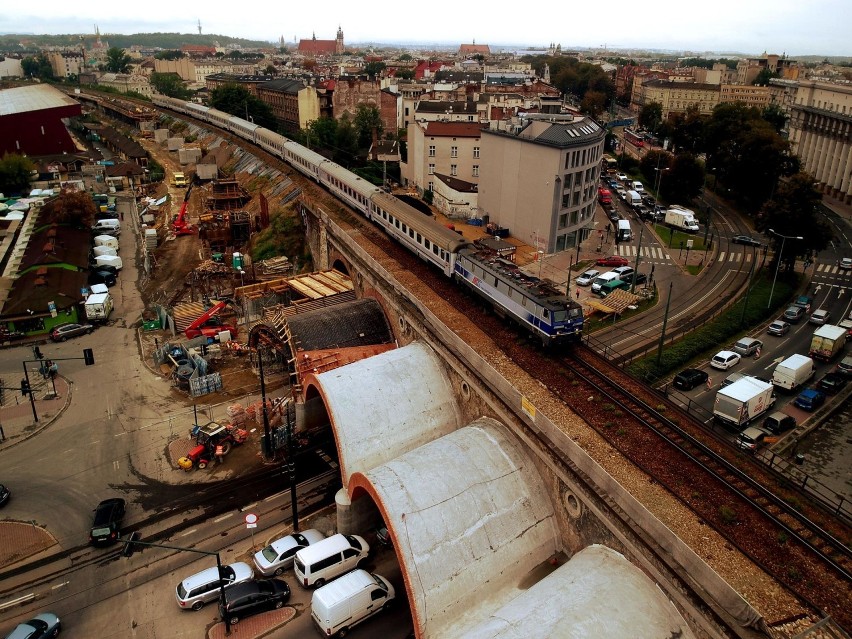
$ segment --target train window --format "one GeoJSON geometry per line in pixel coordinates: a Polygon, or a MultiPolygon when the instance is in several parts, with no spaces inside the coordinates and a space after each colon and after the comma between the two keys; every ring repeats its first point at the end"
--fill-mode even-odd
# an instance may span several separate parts
{"type": "Polygon", "coordinates": [[[549,313],[548,309],[544,308],[542,312],[542,316],[544,319],[548,319],[549,317],[549,313]]]}
{"type": "Polygon", "coordinates": [[[420,233],[418,233],[417,232],[416,237],[417,242],[422,244],[422,237],[420,233]]]}
{"type": "Polygon", "coordinates": [[[439,251],[438,246],[433,244],[432,246],[432,250],[433,252],[436,256],[439,255],[439,251]]]}
{"type": "Polygon", "coordinates": [[[426,239],[425,240],[424,245],[427,250],[431,248],[431,244],[430,240],[426,239]]]}
{"type": "Polygon", "coordinates": [[[414,238],[415,236],[414,230],[410,228],[408,228],[408,233],[409,237],[414,238]]]}

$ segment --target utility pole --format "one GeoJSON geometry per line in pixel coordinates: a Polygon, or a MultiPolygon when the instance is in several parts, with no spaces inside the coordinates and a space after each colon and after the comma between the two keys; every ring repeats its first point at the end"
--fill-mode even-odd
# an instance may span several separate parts
{"type": "Polygon", "coordinates": [[[664,317],[662,329],[658,347],[657,364],[658,368],[661,364],[661,358],[667,323],[672,292],[673,282],[670,282],[670,286],[664,317]]]}
{"type": "Polygon", "coordinates": [[[630,291],[632,295],[635,291],[636,282],[639,269],[640,256],[641,254],[642,240],[644,228],[644,223],[640,227],[640,233],[638,241],[637,253],[634,266],[634,272],[632,278],[631,289],[630,291]]]}

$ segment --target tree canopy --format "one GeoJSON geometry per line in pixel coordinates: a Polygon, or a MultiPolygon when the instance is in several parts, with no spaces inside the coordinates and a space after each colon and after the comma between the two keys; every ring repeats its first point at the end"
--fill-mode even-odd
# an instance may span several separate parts
{"type": "Polygon", "coordinates": [[[354,126],[357,132],[358,144],[360,148],[367,148],[371,144],[372,138],[372,132],[375,127],[378,137],[380,140],[383,132],[383,125],[378,108],[373,105],[363,104],[359,104],[357,108],[354,120],[354,126]]]}
{"type": "Polygon", "coordinates": [[[186,89],[180,76],[176,73],[158,73],[156,72],[151,75],[150,81],[155,90],[164,95],[180,99],[187,99],[190,95],[190,91],[186,89]]]}
{"type": "Polygon", "coordinates": [[[91,196],[86,191],[67,191],[63,190],[60,195],[46,203],[43,208],[43,215],[52,219],[59,224],[90,227],[95,221],[97,209],[91,196]]]}
{"type": "Polygon", "coordinates": [[[111,47],[107,52],[107,59],[105,67],[107,71],[118,73],[128,73],[130,65],[131,58],[124,50],[117,47],[111,47]]]}
{"type": "Polygon", "coordinates": [[[185,55],[182,51],[178,50],[168,50],[164,51],[159,51],[154,55],[155,59],[168,60],[176,60],[185,57],[185,55]]]}
{"type": "Polygon", "coordinates": [[[23,72],[26,76],[38,78],[44,80],[49,80],[54,78],[52,67],[49,60],[43,51],[37,55],[24,58],[21,62],[23,72]]]}
{"type": "Polygon", "coordinates": [[[273,131],[277,130],[277,123],[270,107],[251,93],[244,87],[234,83],[230,83],[211,91],[210,104],[217,109],[244,119],[251,119],[257,124],[273,131]]]}
{"type": "Polygon", "coordinates": [[[16,154],[5,153],[0,161],[0,191],[6,195],[17,194],[22,194],[28,191],[32,172],[35,168],[35,164],[26,157],[16,154]]]}
{"type": "Polygon", "coordinates": [[[365,72],[370,79],[374,79],[378,76],[385,70],[387,66],[384,62],[378,61],[373,61],[375,62],[370,62],[365,65],[365,72]]]}

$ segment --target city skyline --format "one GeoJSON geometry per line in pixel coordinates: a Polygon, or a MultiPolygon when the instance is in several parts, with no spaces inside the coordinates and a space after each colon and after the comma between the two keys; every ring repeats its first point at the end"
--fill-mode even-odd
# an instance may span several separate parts
{"type": "Polygon", "coordinates": [[[96,24],[101,34],[172,33],[196,34],[199,20],[203,33],[277,43],[282,36],[287,46],[307,38],[334,39],[338,27],[342,27],[346,43],[401,43],[419,45],[485,44],[494,47],[546,47],[553,42],[565,48],[649,49],[653,50],[758,54],[817,55],[849,57],[852,53],[843,16],[847,8],[841,0],[816,0],[811,3],[789,0],[741,2],[720,0],[708,6],[706,12],[688,10],[670,0],[658,0],[643,6],[616,0],[605,6],[566,9],[564,4],[546,0],[530,9],[483,12],[478,6],[451,4],[445,0],[437,0],[416,12],[401,10],[399,4],[380,0],[362,8],[339,0],[328,0],[321,14],[289,14],[284,5],[275,5],[259,14],[248,12],[234,14],[233,5],[216,0],[203,5],[186,6],[154,0],[146,4],[142,16],[137,5],[110,5],[108,14],[91,5],[73,6],[54,0],[45,0],[38,5],[39,15],[31,14],[31,5],[17,3],[6,8],[0,20],[0,34],[93,34],[96,24]]]}

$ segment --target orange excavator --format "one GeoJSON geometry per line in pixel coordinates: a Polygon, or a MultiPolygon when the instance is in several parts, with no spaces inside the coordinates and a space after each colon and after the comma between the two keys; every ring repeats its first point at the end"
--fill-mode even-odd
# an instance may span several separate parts
{"type": "Polygon", "coordinates": [[[186,219],[186,214],[191,193],[196,183],[194,176],[186,191],[185,196],[178,215],[173,221],[172,226],[174,232],[176,236],[187,235],[195,234],[195,229],[186,219]]]}

